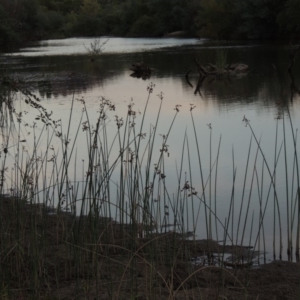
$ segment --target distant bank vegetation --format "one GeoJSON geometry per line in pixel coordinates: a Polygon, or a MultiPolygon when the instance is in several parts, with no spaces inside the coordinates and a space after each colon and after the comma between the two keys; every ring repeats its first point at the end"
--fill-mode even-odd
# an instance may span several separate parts
{"type": "Polygon", "coordinates": [[[164,36],[177,31],[185,31],[186,35],[222,39],[265,39],[296,38],[300,32],[300,0],[163,0],[0,0],[0,46],[16,45],[25,41],[52,38],[62,38],[76,36],[96,36],[107,35],[141,37],[157,37],[164,36]]]}

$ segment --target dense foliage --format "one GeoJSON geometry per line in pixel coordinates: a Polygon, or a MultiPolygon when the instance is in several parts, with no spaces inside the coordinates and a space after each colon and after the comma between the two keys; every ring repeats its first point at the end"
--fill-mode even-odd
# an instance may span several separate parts
{"type": "Polygon", "coordinates": [[[246,38],[251,39],[267,39],[296,37],[300,32],[299,18],[300,14],[300,2],[296,0],[0,0],[0,45],[7,45],[35,39],[68,37],[73,36],[96,36],[105,35],[132,36],[136,37],[141,36],[162,36],[175,31],[184,31],[188,34],[211,38],[226,39],[246,38]]]}

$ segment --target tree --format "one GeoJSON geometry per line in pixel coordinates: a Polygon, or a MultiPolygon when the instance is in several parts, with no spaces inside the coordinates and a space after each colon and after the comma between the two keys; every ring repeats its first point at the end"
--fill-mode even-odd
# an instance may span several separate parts
{"type": "Polygon", "coordinates": [[[246,38],[255,39],[266,39],[277,38],[279,35],[279,26],[277,20],[279,13],[284,10],[286,0],[241,0],[239,4],[240,11],[242,22],[240,27],[240,31],[246,38]]]}
{"type": "Polygon", "coordinates": [[[300,1],[298,0],[287,0],[283,11],[279,13],[277,20],[280,27],[280,29],[283,34],[287,34],[292,37],[296,37],[299,35],[300,31],[300,21],[299,23],[300,15],[300,1]]]}
{"type": "Polygon", "coordinates": [[[238,6],[236,5],[237,1],[235,0],[202,0],[201,4],[201,8],[198,13],[197,24],[199,35],[202,37],[206,37],[222,39],[228,39],[237,37],[238,34],[237,27],[240,21],[239,18],[239,14],[237,10],[238,6]]]}
{"type": "Polygon", "coordinates": [[[80,11],[81,15],[85,15],[83,16],[88,17],[94,18],[100,16],[101,11],[101,7],[97,0],[83,0],[83,2],[80,11]]]}
{"type": "Polygon", "coordinates": [[[157,31],[155,22],[152,17],[146,16],[148,15],[143,15],[133,24],[128,34],[130,36],[138,37],[141,36],[146,36],[150,37],[155,36],[156,31],[157,31]]]}
{"type": "Polygon", "coordinates": [[[37,2],[34,0],[2,0],[0,6],[0,44],[18,43],[35,37],[38,26],[37,12],[38,8],[37,2]]]}
{"type": "Polygon", "coordinates": [[[101,15],[102,9],[100,5],[97,1],[98,0],[83,0],[83,3],[78,14],[78,18],[77,31],[79,34],[83,34],[89,36],[97,36],[101,35],[102,32],[101,27],[103,27],[103,24],[101,19],[101,15]]]}

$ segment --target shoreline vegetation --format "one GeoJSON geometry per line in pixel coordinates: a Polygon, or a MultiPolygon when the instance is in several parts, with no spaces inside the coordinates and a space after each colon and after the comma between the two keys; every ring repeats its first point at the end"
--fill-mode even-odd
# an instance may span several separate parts
{"type": "Polygon", "coordinates": [[[212,240],[188,240],[171,232],[144,238],[137,237],[132,226],[118,223],[109,218],[88,215],[77,217],[67,212],[52,210],[42,204],[31,204],[14,197],[9,197],[2,195],[0,199],[1,231],[1,267],[0,278],[1,282],[0,295],[1,299],[166,299],[266,299],[300,299],[299,263],[276,261],[253,268],[248,264],[239,265],[228,262],[221,265],[217,255],[225,252],[237,255],[250,249],[230,245],[224,246],[212,240]],[[209,252],[214,253],[215,257],[208,257],[209,252]]]}
{"type": "Polygon", "coordinates": [[[222,1],[214,0],[153,0],[117,1],[95,0],[3,0],[0,4],[0,47],[4,49],[11,49],[29,41],[38,40],[81,36],[90,37],[108,36],[129,37],[145,37],[186,36],[224,40],[236,39],[245,40],[249,39],[264,40],[284,40],[297,39],[300,32],[299,22],[300,6],[298,0],[268,0],[264,1],[248,0],[226,0],[222,1]]]}
{"type": "MultiPolygon", "coordinates": [[[[300,225],[300,181],[297,146],[297,138],[289,111],[288,103],[295,92],[295,81],[291,88],[291,98],[278,104],[279,113],[276,123],[275,160],[273,166],[269,164],[248,119],[244,117],[244,123],[252,133],[248,152],[255,153],[255,161],[247,159],[247,167],[244,171],[245,183],[256,181],[258,192],[264,183],[260,176],[267,173],[269,187],[266,199],[260,199],[258,226],[254,225],[254,214],[248,210],[251,199],[241,199],[239,220],[234,219],[234,208],[237,204],[234,193],[236,168],[233,173],[232,193],[227,217],[222,222],[217,216],[217,199],[213,199],[217,191],[219,151],[221,140],[215,158],[210,151],[210,173],[205,177],[202,168],[204,158],[200,154],[196,121],[193,116],[194,105],[190,106],[191,124],[196,148],[192,147],[187,135],[183,138],[178,174],[178,186],[168,189],[166,183],[169,174],[164,162],[169,155],[168,139],[181,108],[180,104],[175,106],[173,119],[165,135],[160,136],[156,132],[164,96],[161,92],[157,95],[160,101],[156,118],[151,126],[145,122],[148,104],[156,86],[152,82],[148,86],[144,111],[139,114],[134,110],[134,103],[129,103],[125,117],[115,115],[116,105],[103,97],[98,101],[98,120],[91,121],[83,98],[73,99],[67,128],[62,129],[60,120],[55,120],[55,113],[49,113],[40,100],[28,90],[19,88],[19,83],[7,77],[1,79],[1,110],[0,195],[10,194],[9,198],[1,197],[0,248],[1,269],[0,274],[0,294],[2,299],[216,299],[298,299],[300,294],[299,264],[292,261],[299,261],[300,225]],[[287,168],[287,142],[285,138],[288,130],[292,132],[292,167],[286,175],[292,182],[287,185],[286,220],[278,207],[277,184],[275,179],[279,161],[283,161],[287,168]],[[266,265],[264,215],[270,206],[274,214],[273,262],[266,265]],[[23,97],[24,103],[37,111],[38,115],[31,126],[22,120],[26,110],[17,111],[14,106],[15,97],[23,97]],[[76,142],[80,132],[86,137],[86,158],[81,162],[77,161],[76,142]],[[32,151],[28,152],[22,145],[26,141],[21,134],[28,125],[33,134],[32,151]],[[189,151],[197,151],[199,175],[193,178],[189,151]],[[76,100],[83,107],[80,121],[73,122],[73,108],[76,100]],[[206,238],[198,241],[194,235],[198,226],[205,228],[206,238]],[[109,122],[115,123],[115,136],[111,142],[107,126],[109,122]],[[40,149],[40,138],[47,137],[45,150],[40,149]],[[60,141],[59,150],[51,146],[53,138],[60,141]],[[253,266],[260,255],[262,264],[258,269],[253,266]],[[280,259],[285,251],[290,262],[275,260],[280,259]],[[281,124],[283,141],[277,140],[281,124]],[[202,186],[199,191],[192,186],[196,181],[202,186]],[[70,127],[76,127],[72,140],[70,134],[70,127]],[[118,183],[111,179],[113,173],[118,175],[118,183]],[[119,149],[116,155],[112,155],[112,147],[119,149]],[[246,232],[250,232],[249,240],[244,237],[246,232]],[[182,166],[187,158],[187,170],[182,166]],[[258,162],[258,157],[263,161],[261,166],[258,162]],[[195,203],[201,203],[198,210],[195,203]],[[199,218],[200,211],[204,217],[199,218]]],[[[293,63],[300,48],[292,48],[289,75],[293,78],[293,63]]]]}
{"type": "MultiPolygon", "coordinates": [[[[144,111],[139,114],[130,103],[124,117],[115,115],[116,105],[102,96],[97,105],[98,119],[91,120],[83,98],[72,100],[67,128],[62,128],[61,121],[55,119],[55,113],[49,112],[37,96],[5,74],[0,74],[0,218],[0,299],[247,299],[300,299],[300,267],[299,262],[300,240],[300,177],[298,157],[297,135],[289,110],[289,103],[299,91],[293,76],[293,67],[300,46],[291,48],[290,63],[288,71],[291,81],[290,97],[279,102],[274,147],[274,164],[268,163],[258,138],[251,126],[251,122],[244,116],[243,122],[252,135],[249,145],[246,169],[241,171],[251,191],[259,194],[258,218],[249,209],[251,198],[244,198],[244,192],[240,203],[235,198],[236,167],[233,159],[232,192],[227,218],[221,221],[217,214],[217,198],[218,166],[221,137],[215,158],[210,146],[209,158],[200,156],[197,122],[193,116],[194,104],[190,105],[192,137],[184,135],[179,160],[178,185],[169,190],[166,183],[168,174],[165,162],[170,152],[168,140],[182,105],[174,106],[174,116],[164,136],[157,133],[164,93],[157,94],[160,101],[153,125],[146,124],[147,107],[156,85],[148,84],[144,111]],[[273,262],[266,264],[264,218],[268,207],[273,211],[273,262]],[[286,172],[286,211],[280,211],[277,191],[283,187],[275,181],[279,161],[283,162],[286,172]],[[31,125],[22,120],[27,110],[18,111],[14,105],[16,97],[39,113],[31,125]],[[84,135],[81,146],[87,147],[85,160],[77,161],[77,141],[80,133],[84,135]],[[22,143],[27,142],[22,133],[28,131],[32,132],[32,151],[28,152],[22,143]],[[81,120],[73,121],[73,111],[75,100],[82,106],[81,120]],[[206,234],[205,239],[197,240],[194,235],[198,226],[204,227],[206,234]],[[209,174],[205,176],[202,168],[204,160],[210,161],[209,174]],[[111,142],[108,124],[114,124],[115,134],[111,142]],[[191,163],[190,151],[197,153],[198,161],[191,163]],[[262,185],[269,185],[267,196],[262,197],[262,185]],[[292,146],[289,153],[286,137],[289,133],[292,146]],[[200,171],[194,179],[191,174],[194,166],[200,171]],[[59,149],[52,146],[53,139],[59,139],[59,149]],[[286,251],[289,261],[278,261],[286,251]],[[46,148],[41,147],[41,137],[46,137],[46,148]],[[234,219],[234,209],[240,211],[238,220],[234,219]],[[112,181],[112,174],[118,174],[118,182],[112,181]],[[255,153],[255,161],[249,160],[250,153],[255,153]],[[255,266],[261,255],[263,265],[255,266]],[[75,127],[75,136],[70,134],[70,127],[75,127]],[[200,203],[198,212],[194,207],[194,203],[200,203]],[[193,188],[197,180],[200,191],[193,188]],[[293,167],[288,168],[287,156],[293,167]],[[113,155],[113,146],[119,150],[113,155]],[[258,189],[251,186],[254,180],[258,189]],[[243,237],[250,232],[249,240],[243,237]],[[195,147],[190,146],[193,138],[195,147]],[[204,218],[199,218],[200,210],[204,218]],[[184,169],[184,161],[188,167],[184,169]]],[[[109,4],[95,0],[71,1],[75,11],[69,16],[69,1],[22,1],[22,9],[16,7],[15,13],[31,11],[33,16],[42,8],[54,24],[67,25],[56,21],[67,15],[72,25],[82,26],[88,35],[86,21],[93,29],[98,22],[100,11],[110,8],[125,9],[128,2],[113,1],[109,4]],[[86,12],[85,19],[79,18],[78,12],[86,12]],[[66,5],[65,11],[60,7],[66,5]]],[[[30,26],[24,21],[21,28],[6,17],[0,27],[2,45],[19,43],[21,32],[35,28],[34,21],[30,26]]],[[[229,9],[226,4],[239,3],[235,1],[178,1],[174,4],[202,5],[196,16],[206,13],[214,5],[208,18],[221,9],[229,9]]],[[[198,63],[199,81],[195,91],[200,93],[202,79],[208,76],[221,76],[216,70],[224,70],[224,58],[220,53],[220,60],[212,75],[198,63]]],[[[138,36],[138,28],[148,28],[153,20],[146,16],[127,32],[138,36]]],[[[133,7],[139,7],[137,16],[144,16],[140,9],[150,9],[149,2],[134,1],[133,7]]],[[[57,34],[61,27],[53,26],[35,37],[40,38],[46,34],[57,34]]],[[[0,4],[0,16],[5,12],[12,2],[6,1],[0,4]]],[[[210,22],[206,21],[194,29],[205,33],[210,22]]],[[[208,31],[212,37],[216,31],[226,38],[226,32],[217,27],[208,31]]],[[[258,1],[240,1],[258,8],[258,1]]],[[[280,1],[289,8],[296,1],[280,1]]],[[[166,4],[165,9],[171,5],[169,1],[153,2],[166,4]]],[[[279,37],[279,30],[277,35],[270,34],[268,38],[279,37]]],[[[170,15],[158,17],[164,20],[170,15]]],[[[182,26],[171,29],[181,30],[182,26]]],[[[131,14],[129,20],[135,19],[131,14]]]]}

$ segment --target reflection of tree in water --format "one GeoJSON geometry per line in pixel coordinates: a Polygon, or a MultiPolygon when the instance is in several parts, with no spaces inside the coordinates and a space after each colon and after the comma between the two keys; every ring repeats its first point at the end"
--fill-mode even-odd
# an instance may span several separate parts
{"type": "Polygon", "coordinates": [[[300,45],[299,45],[295,48],[294,49],[291,45],[290,58],[290,63],[288,68],[288,72],[290,77],[291,82],[290,87],[290,93],[291,93],[290,97],[291,103],[294,99],[295,94],[296,94],[300,95],[300,90],[296,84],[294,75],[293,70],[294,65],[296,60],[296,58],[300,49],[300,45]]]}
{"type": "MultiPolygon", "coordinates": [[[[72,95],[74,93],[84,93],[89,89],[117,76],[121,76],[128,67],[127,62],[120,61],[115,59],[115,56],[105,55],[100,57],[97,61],[91,62],[89,58],[82,56],[34,57],[27,58],[18,64],[18,69],[12,69],[11,71],[16,80],[22,82],[23,88],[27,88],[38,91],[41,98],[47,98],[72,95]]],[[[16,62],[16,58],[11,57],[12,65],[16,62]]]]}
{"type": "MultiPolygon", "coordinates": [[[[250,70],[247,76],[239,78],[234,77],[224,80],[208,78],[199,80],[195,64],[191,58],[197,56],[204,65],[216,61],[217,54],[217,47],[196,49],[165,50],[153,52],[128,53],[120,54],[102,54],[97,61],[91,62],[90,58],[82,55],[74,56],[41,57],[27,58],[18,62],[18,73],[30,87],[36,88],[40,93],[41,97],[51,97],[68,96],[74,93],[84,93],[96,86],[103,85],[111,81],[120,81],[129,75],[129,69],[133,61],[143,62],[156,70],[152,75],[151,80],[158,82],[162,79],[170,78],[177,84],[182,84],[183,90],[190,94],[196,91],[197,97],[203,101],[209,101],[213,98],[217,105],[223,105],[240,104],[245,105],[256,102],[259,106],[268,106],[277,101],[290,91],[290,78],[286,76],[289,63],[289,48],[263,46],[250,48],[228,48],[227,53],[228,62],[243,61],[249,65],[250,70]],[[189,77],[193,88],[189,86],[184,77],[188,68],[194,68],[189,77]],[[276,68],[276,75],[274,69],[274,64],[276,68]],[[40,75],[45,73],[45,77],[40,75]]],[[[296,83],[299,78],[298,70],[299,64],[297,60],[293,69],[296,83]]]]}
{"type": "MultiPolygon", "coordinates": [[[[288,101],[288,93],[290,84],[290,80],[287,76],[283,76],[288,72],[288,53],[284,52],[280,57],[271,56],[270,61],[276,61],[276,68],[274,68],[274,64],[266,62],[265,64],[255,64],[254,60],[251,61],[250,70],[247,75],[243,74],[236,74],[233,76],[216,76],[213,74],[198,74],[200,73],[197,68],[190,69],[185,75],[185,89],[193,89],[195,96],[197,95],[203,101],[208,102],[214,99],[216,104],[220,106],[231,104],[247,105],[252,103],[256,103],[256,105],[266,107],[274,107],[274,104],[284,101],[288,101]]],[[[295,78],[292,78],[292,93],[297,93],[295,82],[295,78]]],[[[207,67],[203,70],[206,71],[207,67]]]]}
{"type": "Polygon", "coordinates": [[[85,93],[89,87],[90,88],[91,88],[96,84],[97,80],[96,80],[90,76],[86,76],[86,75],[75,72],[67,73],[68,72],[64,72],[53,78],[53,96],[56,98],[60,96],[61,95],[65,97],[66,96],[71,95],[75,92],[76,93],[85,93]]]}
{"type": "MultiPolygon", "coordinates": [[[[90,88],[91,88],[97,84],[99,84],[99,78],[95,78],[91,76],[86,75],[75,72],[63,72],[56,74],[48,75],[47,80],[43,80],[37,81],[37,89],[39,93],[41,98],[45,98],[49,99],[53,97],[56,98],[61,95],[65,97],[74,93],[84,93],[90,88]]],[[[32,87],[32,81],[31,84],[32,87]]]]}
{"type": "Polygon", "coordinates": [[[42,98],[46,97],[47,98],[51,98],[51,96],[53,91],[51,81],[47,80],[40,80],[42,81],[38,81],[38,90],[42,98]]]}

